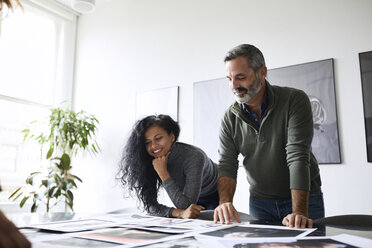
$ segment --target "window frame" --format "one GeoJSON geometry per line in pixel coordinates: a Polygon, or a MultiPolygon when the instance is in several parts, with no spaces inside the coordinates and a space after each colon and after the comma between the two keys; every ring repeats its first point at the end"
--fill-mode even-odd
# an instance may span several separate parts
{"type": "MultiPolygon", "coordinates": [[[[21,0],[21,3],[25,9],[26,12],[28,8],[33,8],[62,20],[61,25],[57,25],[56,35],[55,68],[54,93],[54,97],[51,104],[45,104],[12,96],[6,95],[0,93],[0,105],[2,101],[20,104],[23,104],[25,108],[32,107],[43,109],[48,109],[59,106],[62,102],[72,107],[73,94],[74,72],[77,22],[78,18],[78,13],[62,5],[56,1],[48,0],[21,0]]],[[[18,164],[24,159],[20,159],[22,151],[28,142],[22,142],[17,149],[19,151],[16,160],[16,172],[10,172],[0,171],[0,182],[4,191],[3,194],[10,194],[5,190],[11,191],[11,189],[23,184],[25,179],[26,179],[21,171],[25,167],[18,164]]],[[[1,38],[1,20],[0,22],[0,40],[1,38]]],[[[4,201],[4,197],[0,197],[0,202],[4,201]]],[[[4,126],[0,127],[5,129],[4,126]]]]}

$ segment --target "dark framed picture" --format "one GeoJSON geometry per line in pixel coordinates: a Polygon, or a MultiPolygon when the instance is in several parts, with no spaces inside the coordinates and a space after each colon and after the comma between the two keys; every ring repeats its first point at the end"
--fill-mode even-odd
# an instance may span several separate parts
{"type": "Polygon", "coordinates": [[[365,131],[367,150],[367,161],[372,163],[372,51],[367,52],[359,53],[360,68],[362,87],[363,97],[364,115],[365,127],[365,131]]]}
{"type": "Polygon", "coordinates": [[[312,108],[314,125],[314,135],[312,145],[312,151],[316,158],[320,164],[332,164],[341,163],[337,115],[335,92],[334,63],[333,58],[324,60],[289,66],[268,70],[267,80],[273,85],[286,86],[303,90],[308,96],[310,100],[312,108]]]}

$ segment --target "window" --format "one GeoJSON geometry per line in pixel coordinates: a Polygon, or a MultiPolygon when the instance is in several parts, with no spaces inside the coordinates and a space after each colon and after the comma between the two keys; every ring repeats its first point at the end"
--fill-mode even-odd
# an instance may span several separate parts
{"type": "Polygon", "coordinates": [[[0,201],[5,199],[4,194],[8,194],[16,187],[22,184],[30,172],[36,170],[40,165],[40,148],[31,142],[24,143],[21,131],[32,121],[41,119],[49,114],[49,108],[59,106],[63,101],[71,102],[72,92],[74,48],[75,44],[76,16],[58,5],[54,1],[40,0],[25,0],[21,2],[25,10],[18,8],[13,12],[8,12],[5,18],[0,23],[0,151],[0,182],[4,191],[0,197],[0,201]]]}

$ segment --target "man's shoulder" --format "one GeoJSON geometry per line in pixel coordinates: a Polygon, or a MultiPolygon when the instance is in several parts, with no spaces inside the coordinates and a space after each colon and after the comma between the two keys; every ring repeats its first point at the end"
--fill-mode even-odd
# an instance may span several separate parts
{"type": "Polygon", "coordinates": [[[233,103],[225,110],[224,115],[224,116],[228,115],[232,115],[234,111],[235,112],[241,110],[241,105],[239,103],[235,102],[233,103]]]}
{"type": "Polygon", "coordinates": [[[222,119],[222,121],[226,122],[227,121],[233,119],[231,118],[236,118],[236,116],[241,110],[241,105],[239,103],[235,102],[234,102],[225,110],[222,119]]]}
{"type": "Polygon", "coordinates": [[[302,99],[301,101],[308,99],[308,97],[306,93],[302,90],[297,88],[284,86],[271,85],[271,88],[270,86],[273,95],[274,95],[275,100],[277,103],[282,102],[289,102],[296,101],[302,99]]]}
{"type": "Polygon", "coordinates": [[[271,85],[271,87],[274,93],[279,94],[288,94],[286,95],[295,94],[300,94],[304,93],[304,91],[300,89],[292,87],[285,86],[271,85]]]}

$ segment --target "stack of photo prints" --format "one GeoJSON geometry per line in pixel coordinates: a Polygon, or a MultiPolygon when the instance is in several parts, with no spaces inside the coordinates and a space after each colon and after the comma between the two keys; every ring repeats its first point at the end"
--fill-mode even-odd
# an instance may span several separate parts
{"type": "Polygon", "coordinates": [[[332,236],[314,236],[315,228],[298,229],[285,227],[285,226],[254,224],[246,222],[227,224],[214,224],[213,221],[194,219],[181,219],[157,217],[135,214],[108,214],[91,218],[84,218],[67,221],[61,221],[21,227],[21,231],[32,243],[34,247],[52,247],[56,248],[77,247],[150,247],[164,248],[169,247],[206,247],[221,248],[230,247],[237,248],[260,247],[372,247],[372,240],[352,235],[345,234],[332,236]]]}

